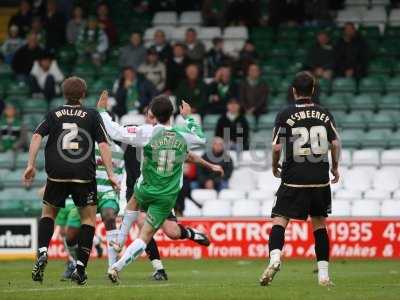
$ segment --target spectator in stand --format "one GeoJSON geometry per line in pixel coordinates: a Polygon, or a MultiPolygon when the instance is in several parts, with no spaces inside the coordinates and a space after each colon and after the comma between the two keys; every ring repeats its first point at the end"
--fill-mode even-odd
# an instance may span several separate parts
{"type": "Polygon", "coordinates": [[[224,43],[222,38],[217,37],[212,40],[213,46],[208,52],[206,57],[207,75],[209,77],[214,77],[217,70],[219,68],[227,62],[229,58],[225,53],[223,49],[224,43]]]}
{"type": "Polygon", "coordinates": [[[9,22],[9,26],[10,28],[13,24],[17,26],[19,30],[19,36],[24,39],[29,32],[31,27],[32,18],[31,5],[29,1],[27,0],[21,0],[18,12],[13,16],[11,18],[9,22]]]}
{"type": "Polygon", "coordinates": [[[37,35],[32,33],[27,36],[27,44],[24,46],[18,49],[13,58],[12,63],[12,69],[19,79],[26,79],[30,72],[34,63],[34,61],[38,59],[42,54],[43,50],[38,44],[37,35]]]}
{"type": "Polygon", "coordinates": [[[5,108],[5,104],[3,100],[3,99],[0,98],[0,114],[1,116],[5,108]]]}
{"type": "Polygon", "coordinates": [[[255,62],[259,57],[255,45],[249,40],[247,40],[239,54],[239,64],[238,68],[239,68],[238,72],[241,76],[243,71],[248,69],[249,64],[251,64],[255,62]]]}
{"type": "Polygon", "coordinates": [[[147,79],[138,77],[136,71],[131,67],[125,67],[122,72],[121,77],[114,83],[113,92],[114,96],[116,100],[116,106],[114,106],[113,111],[119,117],[123,116],[129,111],[138,111],[141,113],[147,107],[151,100],[153,98],[157,95],[157,91],[154,85],[149,81],[147,79]]]}
{"type": "Polygon", "coordinates": [[[24,45],[24,40],[19,37],[18,32],[18,26],[14,25],[9,26],[9,31],[7,39],[6,39],[1,47],[1,54],[2,54],[4,58],[4,62],[8,64],[11,64],[14,55],[17,50],[24,45]]]}
{"type": "Polygon", "coordinates": [[[185,44],[187,48],[187,55],[190,60],[194,63],[198,63],[201,67],[203,59],[206,53],[206,51],[205,47],[203,43],[197,39],[197,33],[195,29],[191,28],[190,28],[186,30],[185,39],[185,44]]]}
{"type": "Polygon", "coordinates": [[[185,80],[180,81],[179,85],[175,93],[176,97],[177,97],[178,101],[185,100],[191,105],[193,113],[199,113],[203,110],[205,103],[206,95],[205,91],[206,87],[200,75],[200,71],[198,65],[194,64],[189,64],[186,68],[186,76],[185,80]]]}
{"type": "Polygon", "coordinates": [[[36,34],[38,40],[39,46],[45,49],[46,45],[46,33],[43,27],[43,23],[41,18],[38,16],[36,16],[32,18],[31,32],[36,34]]]}
{"type": "Polygon", "coordinates": [[[238,95],[238,89],[236,84],[232,79],[231,72],[231,68],[228,66],[223,66],[218,69],[215,75],[214,81],[209,85],[208,90],[208,104],[206,109],[206,113],[213,114],[222,114],[226,112],[226,107],[227,103],[232,97],[237,99],[238,95]]]}
{"type": "Polygon", "coordinates": [[[159,61],[158,52],[153,48],[147,49],[146,61],[139,66],[138,72],[144,75],[146,79],[153,83],[156,88],[157,88],[158,92],[162,92],[164,90],[166,81],[166,68],[164,63],[159,61]]]}
{"type": "Polygon", "coordinates": [[[157,52],[159,56],[160,61],[167,63],[172,57],[172,49],[171,45],[167,42],[165,34],[165,32],[161,30],[156,30],[154,34],[154,42],[152,46],[151,47],[155,49],[157,52]]]}
{"type": "Polygon", "coordinates": [[[236,98],[232,98],[228,101],[227,108],[227,112],[220,117],[217,123],[215,131],[215,135],[222,138],[226,141],[230,141],[230,149],[233,149],[237,151],[249,150],[249,125],[247,120],[241,112],[241,107],[238,100],[236,98]]]}
{"type": "Polygon", "coordinates": [[[0,152],[13,151],[17,151],[26,150],[28,146],[27,129],[23,126],[16,107],[9,103],[8,102],[5,106],[2,116],[0,120],[0,152]]]}
{"type": "Polygon", "coordinates": [[[109,7],[106,3],[102,2],[104,3],[99,4],[97,8],[97,16],[98,22],[100,26],[103,30],[107,36],[109,41],[110,45],[113,45],[117,43],[118,38],[117,33],[117,29],[115,25],[109,16],[109,7]]]}
{"type": "Polygon", "coordinates": [[[86,21],[84,18],[83,11],[81,7],[79,6],[75,6],[73,10],[72,17],[69,21],[67,25],[66,31],[66,35],[67,41],[71,44],[75,44],[77,40],[79,34],[83,29],[86,25],[86,21]]]}
{"type": "Polygon", "coordinates": [[[334,50],[335,56],[335,75],[341,77],[353,77],[358,79],[366,75],[367,71],[368,61],[368,49],[367,44],[361,35],[357,31],[353,23],[346,23],[343,32],[343,36],[337,43],[334,50]]]}
{"type": "Polygon", "coordinates": [[[315,44],[311,48],[308,52],[305,67],[311,70],[316,77],[323,78],[330,80],[333,74],[333,70],[335,63],[334,50],[332,44],[331,44],[329,35],[325,32],[320,32],[317,36],[317,40],[315,44]]]}
{"type": "Polygon", "coordinates": [[[305,11],[305,18],[306,20],[305,24],[311,26],[327,26],[332,25],[332,18],[330,12],[330,0],[313,0],[309,1],[304,1],[305,11]]]}
{"type": "Polygon", "coordinates": [[[166,88],[169,93],[175,92],[175,91],[182,80],[183,81],[185,78],[185,72],[186,68],[189,63],[189,60],[186,55],[186,49],[184,45],[180,43],[176,43],[173,48],[173,57],[168,61],[167,66],[167,77],[166,88]]]}
{"type": "Polygon", "coordinates": [[[49,102],[58,94],[60,93],[60,85],[64,79],[64,76],[62,72],[59,68],[57,62],[50,53],[44,52],[40,58],[36,61],[35,61],[31,71],[30,83],[32,93],[42,93],[45,99],[49,102]]]}
{"type": "Polygon", "coordinates": [[[87,24],[80,33],[77,40],[76,45],[76,49],[78,53],[79,57],[79,62],[83,62],[88,58],[90,58],[94,64],[99,65],[104,60],[106,52],[109,46],[108,39],[106,35],[103,30],[99,27],[96,17],[90,16],[87,24]]]}
{"type": "Polygon", "coordinates": [[[44,19],[44,26],[46,34],[46,49],[54,51],[56,50],[65,44],[66,19],[62,13],[57,11],[57,4],[55,0],[47,0],[47,12],[44,19]]]}
{"type": "Polygon", "coordinates": [[[145,59],[146,57],[146,48],[143,46],[141,34],[137,32],[133,32],[130,37],[130,43],[122,48],[121,47],[119,62],[120,67],[130,67],[136,70],[145,59]]]}
{"type": "Polygon", "coordinates": [[[254,115],[256,117],[265,112],[266,110],[269,91],[268,85],[262,81],[261,76],[261,71],[259,65],[252,63],[254,64],[250,64],[247,70],[247,77],[240,82],[239,96],[239,100],[240,104],[244,111],[248,114],[254,115]]]}
{"type": "Polygon", "coordinates": [[[232,159],[229,154],[229,152],[225,150],[224,140],[219,137],[215,137],[212,142],[211,149],[208,149],[205,154],[203,154],[202,158],[207,161],[211,163],[220,165],[224,171],[224,177],[221,178],[219,175],[203,167],[199,166],[197,167],[198,179],[199,184],[201,188],[210,189],[214,189],[218,191],[228,188],[229,183],[229,179],[233,172],[234,167],[232,159]]]}

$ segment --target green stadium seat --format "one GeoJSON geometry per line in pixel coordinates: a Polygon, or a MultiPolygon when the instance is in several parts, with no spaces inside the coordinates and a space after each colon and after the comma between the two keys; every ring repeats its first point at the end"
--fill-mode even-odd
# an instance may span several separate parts
{"type": "Polygon", "coordinates": [[[347,129],[340,132],[339,133],[342,145],[347,148],[359,148],[361,143],[361,140],[364,134],[364,131],[360,129],[347,129]]]}
{"type": "Polygon", "coordinates": [[[0,64],[0,77],[6,78],[4,77],[12,78],[14,74],[12,69],[11,66],[11,65],[2,63],[4,64],[0,64]]]}
{"type": "Polygon", "coordinates": [[[120,72],[120,69],[118,65],[110,64],[106,64],[102,66],[101,67],[99,71],[98,69],[98,74],[100,74],[100,78],[104,77],[107,78],[117,78],[120,72]]]}
{"type": "Polygon", "coordinates": [[[334,80],[332,86],[332,93],[353,93],[353,95],[356,91],[356,84],[354,80],[350,78],[338,78],[334,80]]]}
{"type": "Polygon", "coordinates": [[[66,102],[64,98],[60,97],[56,98],[54,98],[50,103],[50,109],[54,109],[59,107],[60,106],[64,105],[66,102]]]}
{"type": "Polygon", "coordinates": [[[272,46],[268,52],[268,57],[271,57],[272,59],[277,58],[285,58],[289,57],[291,53],[291,49],[286,45],[277,44],[273,46],[272,46]]]}
{"type": "Polygon", "coordinates": [[[364,117],[364,114],[357,112],[359,113],[354,113],[356,112],[349,114],[345,115],[341,121],[341,124],[340,124],[343,128],[350,129],[362,129],[366,128],[364,117]]]}
{"type": "Polygon", "coordinates": [[[348,106],[347,104],[349,96],[348,94],[332,94],[331,96],[327,97],[320,97],[320,101],[321,105],[329,109],[329,110],[333,109],[340,110],[346,110],[348,106]]]}
{"type": "Polygon", "coordinates": [[[30,131],[34,131],[36,128],[44,118],[44,114],[42,113],[27,113],[23,115],[23,121],[24,123],[30,131]]]}
{"type": "Polygon", "coordinates": [[[304,63],[306,59],[307,54],[307,50],[304,48],[298,48],[293,51],[293,61],[299,63],[304,63]]]}
{"type": "Polygon", "coordinates": [[[271,63],[269,60],[268,62],[264,62],[262,65],[263,76],[267,78],[274,77],[282,76],[283,73],[284,75],[284,70],[278,65],[275,63],[271,63]]]}
{"type": "Polygon", "coordinates": [[[381,111],[380,113],[372,115],[372,117],[367,120],[368,125],[370,129],[394,129],[396,124],[393,115],[389,113],[381,111]]]}
{"type": "Polygon", "coordinates": [[[256,119],[254,115],[250,115],[249,114],[245,115],[245,117],[248,123],[251,130],[255,130],[256,128],[256,119]]]}
{"type": "Polygon", "coordinates": [[[287,95],[282,94],[278,96],[272,98],[272,97],[269,98],[269,102],[267,104],[267,111],[275,111],[273,112],[279,111],[285,107],[288,103],[287,99],[287,95]]]}
{"type": "Polygon", "coordinates": [[[359,96],[353,97],[349,99],[349,105],[351,110],[372,110],[376,109],[376,98],[368,94],[360,94],[359,96]]]}
{"type": "Polygon", "coordinates": [[[59,65],[74,65],[77,57],[77,54],[74,47],[66,47],[59,49],[57,52],[57,57],[59,65]]]}
{"type": "Polygon", "coordinates": [[[1,153],[0,151],[0,169],[10,169],[14,167],[15,167],[15,154],[11,151],[7,151],[9,152],[5,152],[1,153]]]}
{"type": "Polygon", "coordinates": [[[91,95],[85,98],[84,102],[83,102],[85,106],[93,108],[97,107],[96,106],[98,101],[99,95],[93,95],[95,94],[91,95]]]}
{"type": "Polygon", "coordinates": [[[386,39],[390,39],[398,37],[400,37],[400,27],[394,26],[387,26],[385,27],[384,38],[386,39]]]}
{"type": "Polygon", "coordinates": [[[386,89],[387,93],[395,93],[400,94],[400,76],[392,78],[386,83],[386,89]]]}
{"type": "Polygon", "coordinates": [[[400,47],[400,45],[397,39],[399,38],[394,38],[396,39],[391,39],[389,40],[385,39],[382,44],[378,47],[377,55],[381,57],[391,57],[395,56],[399,53],[400,47]]]}
{"type": "Polygon", "coordinates": [[[220,117],[219,115],[206,115],[203,120],[203,128],[206,130],[215,130],[217,123],[220,117]]]}
{"type": "Polygon", "coordinates": [[[389,147],[394,148],[400,148],[400,129],[398,129],[398,130],[390,135],[388,139],[389,147]]]}
{"type": "Polygon", "coordinates": [[[272,130],[268,129],[269,130],[263,129],[265,130],[260,130],[256,132],[252,133],[250,140],[252,149],[256,148],[257,149],[262,149],[264,150],[270,148],[272,143],[272,130]]]}
{"type": "Polygon", "coordinates": [[[378,75],[381,74],[387,75],[391,73],[392,71],[392,69],[393,61],[389,59],[379,59],[381,60],[376,60],[371,62],[368,67],[368,70],[369,74],[373,75],[378,74],[378,75]]]}
{"type": "Polygon", "coordinates": [[[22,98],[29,97],[30,95],[30,89],[28,85],[23,81],[12,81],[11,83],[10,81],[6,87],[6,93],[7,97],[22,98]]]}
{"type": "Polygon", "coordinates": [[[363,27],[359,28],[359,32],[364,36],[366,40],[378,40],[382,37],[381,36],[380,30],[378,26],[361,26],[363,27]]]}
{"type": "Polygon", "coordinates": [[[259,120],[258,121],[258,128],[261,129],[273,129],[276,116],[276,114],[274,113],[270,113],[260,116],[259,120]]]}
{"type": "Polygon", "coordinates": [[[96,81],[89,86],[88,85],[88,90],[89,94],[95,96],[99,96],[102,91],[106,89],[109,90],[113,89],[112,88],[112,81],[108,80],[101,80],[101,79],[96,81]]]}
{"type": "Polygon", "coordinates": [[[366,77],[362,79],[361,80],[359,84],[359,93],[371,93],[369,92],[376,93],[383,93],[385,90],[385,81],[382,77],[378,77],[374,76],[375,77],[366,77]]]}
{"type": "Polygon", "coordinates": [[[257,28],[253,28],[250,33],[250,36],[253,41],[271,41],[275,39],[275,33],[273,29],[269,27],[255,27],[257,28]]]}
{"type": "Polygon", "coordinates": [[[392,131],[387,129],[373,129],[366,133],[363,137],[361,141],[361,145],[363,148],[372,147],[379,147],[384,148],[388,146],[389,144],[389,139],[392,133],[392,131]]]}
{"type": "Polygon", "coordinates": [[[295,42],[299,40],[300,32],[298,28],[296,27],[281,27],[278,33],[278,40],[281,41],[293,41],[295,42]]]}
{"type": "Polygon", "coordinates": [[[378,97],[378,102],[377,104],[379,109],[400,109],[400,94],[387,94],[386,96],[379,98],[378,97]]]}
{"type": "Polygon", "coordinates": [[[97,73],[96,67],[91,64],[80,64],[82,65],[77,65],[72,72],[74,76],[78,76],[85,79],[86,81],[93,80],[95,77],[97,73]]]}
{"type": "Polygon", "coordinates": [[[285,78],[281,80],[277,89],[277,92],[280,94],[287,95],[288,93],[289,88],[292,84],[292,78],[285,78]]]}
{"type": "Polygon", "coordinates": [[[22,180],[21,182],[23,172],[20,168],[19,170],[11,171],[8,172],[2,179],[3,184],[5,188],[21,188],[22,186],[22,180]]]}
{"type": "Polygon", "coordinates": [[[319,79],[318,82],[320,89],[320,91],[324,93],[329,94],[331,93],[331,83],[333,83],[329,80],[323,79],[319,79]]]}
{"type": "Polygon", "coordinates": [[[23,104],[23,108],[22,108],[24,113],[41,113],[43,114],[47,112],[48,110],[48,103],[46,100],[42,99],[33,98],[31,99],[26,99],[23,104]]]}
{"type": "Polygon", "coordinates": [[[211,142],[212,140],[215,136],[215,131],[213,130],[204,130],[204,133],[207,143],[211,142]]]}

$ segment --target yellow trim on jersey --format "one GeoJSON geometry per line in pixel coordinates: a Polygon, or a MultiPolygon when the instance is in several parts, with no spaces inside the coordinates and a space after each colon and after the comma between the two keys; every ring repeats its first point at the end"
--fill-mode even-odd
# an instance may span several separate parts
{"type": "Polygon", "coordinates": [[[306,188],[321,187],[325,187],[330,185],[329,181],[328,183],[322,184],[310,184],[306,185],[292,184],[283,183],[285,186],[297,188],[306,188]]]}
{"type": "Polygon", "coordinates": [[[88,180],[72,179],[57,179],[48,177],[48,178],[50,181],[59,182],[65,182],[82,183],[89,183],[95,180],[88,180]]]}

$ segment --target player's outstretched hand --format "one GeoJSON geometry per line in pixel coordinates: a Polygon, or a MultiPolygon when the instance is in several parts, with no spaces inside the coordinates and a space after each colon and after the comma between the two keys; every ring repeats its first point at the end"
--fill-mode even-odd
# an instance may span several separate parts
{"type": "Polygon", "coordinates": [[[23,184],[27,187],[31,186],[32,183],[34,179],[36,173],[36,169],[32,166],[28,166],[24,172],[22,180],[23,180],[23,184]]]}
{"type": "Polygon", "coordinates": [[[278,165],[272,167],[272,171],[274,176],[277,178],[281,178],[281,168],[282,168],[280,164],[276,164],[278,165]]]}
{"type": "Polygon", "coordinates": [[[212,165],[211,170],[216,173],[221,177],[225,176],[224,175],[224,171],[223,168],[219,165],[214,165],[216,164],[212,165]]]}
{"type": "Polygon", "coordinates": [[[108,92],[107,90],[103,90],[101,94],[97,104],[97,108],[100,109],[107,109],[108,101],[108,92]]]}
{"type": "Polygon", "coordinates": [[[338,183],[340,176],[338,169],[333,169],[332,167],[331,172],[334,177],[331,181],[331,183],[334,183],[332,184],[338,183]]]}
{"type": "Polygon", "coordinates": [[[120,188],[120,183],[118,179],[114,174],[113,176],[109,177],[109,179],[114,190],[116,191],[120,191],[121,187],[120,188]]]}
{"type": "Polygon", "coordinates": [[[180,106],[180,113],[184,118],[188,117],[191,113],[191,107],[188,103],[183,100],[182,99],[182,104],[180,106]]]}

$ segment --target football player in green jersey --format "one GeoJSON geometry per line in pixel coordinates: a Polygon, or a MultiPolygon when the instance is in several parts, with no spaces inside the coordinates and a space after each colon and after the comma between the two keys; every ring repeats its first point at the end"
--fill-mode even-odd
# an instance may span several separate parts
{"type": "MultiPolygon", "coordinates": [[[[143,148],[143,157],[141,165],[141,175],[135,184],[134,195],[128,204],[124,218],[137,219],[139,206],[146,211],[146,220],[141,229],[138,237],[126,250],[121,259],[109,268],[109,278],[113,281],[118,281],[118,272],[135,259],[145,250],[147,244],[162,225],[175,205],[176,199],[182,185],[183,167],[189,150],[192,146],[205,144],[205,139],[200,126],[190,115],[191,111],[190,105],[183,101],[180,107],[180,113],[186,121],[186,126],[172,127],[170,122],[173,112],[173,106],[169,98],[161,95],[153,99],[149,107],[151,113],[157,121],[157,125],[144,125],[137,127],[123,127],[112,121],[107,112],[100,112],[107,132],[112,139],[143,148]]],[[[107,104],[108,92],[103,92],[97,108],[105,108],[107,104]]]]}

